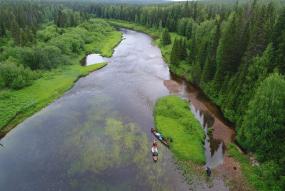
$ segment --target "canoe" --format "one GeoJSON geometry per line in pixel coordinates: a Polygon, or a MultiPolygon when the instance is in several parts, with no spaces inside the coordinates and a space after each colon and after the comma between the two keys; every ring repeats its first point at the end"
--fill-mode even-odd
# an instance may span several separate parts
{"type": "Polygon", "coordinates": [[[159,135],[158,137],[153,131],[151,131],[154,136],[164,145],[168,147],[170,146],[167,140],[163,138],[162,140],[159,139],[159,135]]]}
{"type": "Polygon", "coordinates": [[[152,150],[152,157],[154,162],[157,162],[158,158],[158,152],[157,147],[152,147],[151,152],[152,150]]]}

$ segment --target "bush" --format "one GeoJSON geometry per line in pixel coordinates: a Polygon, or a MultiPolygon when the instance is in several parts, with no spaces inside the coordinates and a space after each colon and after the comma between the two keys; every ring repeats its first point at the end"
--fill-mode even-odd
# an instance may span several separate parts
{"type": "Polygon", "coordinates": [[[85,28],[79,27],[75,27],[77,28],[71,28],[65,29],[66,32],[61,35],[54,38],[49,41],[49,44],[58,48],[62,51],[62,53],[69,55],[73,53],[80,53],[84,48],[85,43],[90,42],[94,39],[90,38],[91,34],[85,28]]]}
{"type": "Polygon", "coordinates": [[[41,41],[46,42],[53,38],[54,38],[60,35],[58,32],[58,30],[55,25],[51,25],[44,28],[44,29],[37,32],[37,38],[41,41]]]}
{"type": "Polygon", "coordinates": [[[46,45],[39,45],[39,46],[32,48],[23,48],[20,55],[22,56],[19,58],[25,66],[27,66],[33,70],[44,69],[51,69],[57,67],[57,66],[65,63],[64,55],[62,55],[61,50],[58,48],[54,46],[46,45]]]}
{"type": "Polygon", "coordinates": [[[6,62],[2,64],[0,64],[0,88],[2,85],[2,89],[4,87],[16,89],[19,89],[26,86],[31,84],[32,80],[37,78],[38,77],[37,73],[34,72],[27,68],[25,68],[21,65],[19,65],[19,66],[14,63],[10,62],[6,62]]]}

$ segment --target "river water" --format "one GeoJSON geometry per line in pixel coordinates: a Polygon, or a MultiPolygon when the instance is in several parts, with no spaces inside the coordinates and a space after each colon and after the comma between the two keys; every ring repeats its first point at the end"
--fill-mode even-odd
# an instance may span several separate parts
{"type": "Polygon", "coordinates": [[[107,190],[153,190],[157,191],[211,190],[228,190],[223,181],[214,179],[209,187],[207,183],[201,182],[191,185],[187,185],[182,175],[177,169],[169,150],[161,145],[159,149],[160,153],[158,163],[153,163],[150,152],[152,137],[150,130],[153,125],[153,110],[155,102],[159,97],[175,93],[164,83],[171,79],[168,67],[163,60],[159,48],[153,45],[150,37],[141,33],[123,29],[124,39],[115,50],[113,57],[107,60],[109,64],[104,68],[80,79],[70,91],[50,105],[20,124],[0,141],[4,147],[0,147],[0,188],[6,191],[46,191],[61,190],[65,191],[96,190],[102,191],[107,190]]]}
{"type": "Polygon", "coordinates": [[[99,54],[91,54],[86,57],[86,61],[85,65],[87,66],[91,65],[105,62],[105,59],[99,54]]]}

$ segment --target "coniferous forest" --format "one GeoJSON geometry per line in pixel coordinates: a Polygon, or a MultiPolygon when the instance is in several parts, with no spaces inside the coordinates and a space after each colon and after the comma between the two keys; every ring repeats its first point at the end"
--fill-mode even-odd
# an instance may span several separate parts
{"type": "MultiPolygon", "coordinates": [[[[3,1],[0,5],[0,91],[18,90],[30,86],[34,81],[43,77],[46,71],[50,71],[62,66],[70,64],[74,54],[81,54],[91,42],[90,36],[100,39],[115,29],[107,21],[121,20],[142,25],[147,28],[159,31],[160,45],[161,49],[168,49],[168,55],[164,55],[172,73],[184,78],[202,89],[209,98],[220,107],[226,118],[234,123],[237,134],[237,141],[245,151],[253,153],[260,163],[259,174],[267,185],[267,190],[285,190],[285,61],[285,5],[283,1],[263,1],[259,0],[241,1],[228,1],[195,1],[144,5],[138,4],[120,4],[71,1],[73,2],[32,2],[28,1],[14,2],[3,1]]],[[[5,120],[1,125],[7,124],[5,120]]],[[[1,99],[5,97],[3,93],[1,99]]]]}

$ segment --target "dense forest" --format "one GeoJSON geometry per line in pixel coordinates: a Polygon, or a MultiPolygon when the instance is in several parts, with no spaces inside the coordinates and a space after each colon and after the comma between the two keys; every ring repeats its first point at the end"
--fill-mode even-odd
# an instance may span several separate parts
{"type": "Polygon", "coordinates": [[[285,190],[285,78],[285,9],[282,1],[262,1],[255,0],[229,3],[197,2],[189,2],[152,5],[140,5],[84,3],[73,2],[51,3],[2,3],[0,7],[0,89],[19,89],[29,85],[36,79],[41,77],[43,71],[52,69],[62,65],[70,63],[70,56],[83,50],[86,43],[90,43],[90,35],[99,30],[109,31],[111,27],[104,22],[92,21],[91,17],[96,17],[108,19],[118,19],[136,23],[161,31],[161,47],[170,46],[171,50],[169,62],[171,71],[202,88],[205,92],[216,104],[220,106],[226,117],[235,123],[238,143],[246,150],[255,153],[257,158],[261,163],[259,172],[270,190],[285,190]],[[170,38],[173,33],[178,34],[174,40],[170,38]]]}

